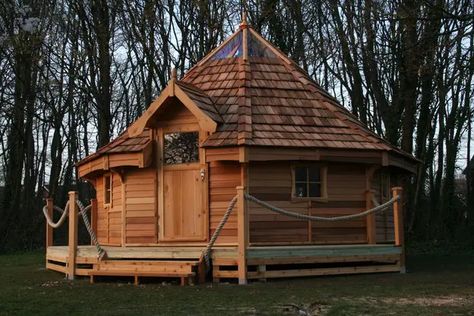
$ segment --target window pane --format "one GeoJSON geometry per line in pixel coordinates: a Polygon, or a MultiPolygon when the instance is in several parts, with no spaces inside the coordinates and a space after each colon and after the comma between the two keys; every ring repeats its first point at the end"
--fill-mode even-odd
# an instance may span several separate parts
{"type": "Polygon", "coordinates": [[[105,176],[104,179],[104,186],[105,190],[104,195],[104,202],[105,204],[109,204],[111,199],[111,177],[109,176],[105,176]]]}
{"type": "Polygon", "coordinates": [[[199,161],[199,132],[184,132],[182,133],[179,132],[175,133],[164,134],[164,164],[175,164],[195,162],[199,161]]]}
{"type": "Polygon", "coordinates": [[[310,167],[309,170],[309,182],[320,182],[320,168],[318,167],[310,167]]]}
{"type": "Polygon", "coordinates": [[[295,183],[295,197],[307,197],[307,184],[305,183],[295,183]]]}
{"type": "Polygon", "coordinates": [[[233,58],[242,56],[242,33],[240,32],[224,46],[220,48],[220,50],[214,54],[214,56],[210,59],[218,59],[233,58]]]}
{"type": "Polygon", "coordinates": [[[309,196],[312,197],[321,197],[321,185],[318,183],[310,183],[309,186],[309,196]]]}
{"type": "Polygon", "coordinates": [[[307,168],[305,167],[295,167],[295,182],[304,182],[308,181],[307,178],[307,168]]]}

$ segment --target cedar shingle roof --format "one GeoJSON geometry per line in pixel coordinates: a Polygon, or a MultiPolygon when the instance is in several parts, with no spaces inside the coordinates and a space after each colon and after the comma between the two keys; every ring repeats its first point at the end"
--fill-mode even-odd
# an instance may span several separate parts
{"type": "MultiPolygon", "coordinates": [[[[198,87],[210,96],[223,119],[225,123],[219,125],[217,131],[208,138],[203,145],[209,147],[239,145],[327,148],[342,148],[384,150],[395,149],[366,128],[348,111],[341,106],[336,100],[323,90],[299,67],[281,52],[250,29],[248,34],[253,42],[257,42],[269,53],[250,55],[245,61],[241,54],[234,53],[240,57],[217,58],[207,57],[184,76],[182,82],[198,87]]],[[[213,54],[217,56],[222,49],[217,48],[213,54]]]]}
{"type": "MultiPolygon", "coordinates": [[[[184,77],[176,83],[197,106],[210,118],[217,123],[217,130],[208,137],[203,146],[208,147],[233,146],[237,145],[347,149],[393,151],[413,159],[413,157],[390,144],[372,132],[309,77],[307,73],[275,47],[245,24],[240,29],[186,73],[184,77]],[[242,44],[247,37],[247,45],[242,44]]],[[[117,139],[85,159],[86,161],[105,153],[126,152],[143,149],[150,140],[149,133],[143,133],[137,137],[129,138],[127,131],[117,139]]]]}
{"type": "Polygon", "coordinates": [[[140,152],[146,148],[151,141],[151,136],[150,129],[146,128],[141,134],[135,137],[129,137],[128,130],[125,131],[115,139],[108,144],[104,146],[99,148],[96,152],[86,157],[77,163],[77,165],[81,165],[97,158],[104,154],[125,153],[129,153],[140,152]]]}

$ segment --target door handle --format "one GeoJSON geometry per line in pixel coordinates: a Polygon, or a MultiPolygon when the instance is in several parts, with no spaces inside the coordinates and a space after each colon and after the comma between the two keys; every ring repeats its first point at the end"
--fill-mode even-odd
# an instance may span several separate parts
{"type": "Polygon", "coordinates": [[[201,182],[202,181],[204,181],[205,180],[206,172],[205,168],[202,168],[200,171],[201,182]]]}

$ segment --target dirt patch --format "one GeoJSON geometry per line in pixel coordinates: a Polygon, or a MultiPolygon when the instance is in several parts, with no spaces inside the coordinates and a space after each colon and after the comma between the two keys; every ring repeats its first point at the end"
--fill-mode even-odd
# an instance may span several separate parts
{"type": "Polygon", "coordinates": [[[402,305],[400,306],[413,305],[430,307],[435,307],[452,306],[452,307],[469,305],[474,304],[474,297],[470,296],[449,295],[447,296],[436,296],[416,297],[386,298],[363,297],[359,298],[343,298],[344,300],[351,301],[355,300],[370,304],[382,303],[386,304],[395,305],[402,305]]]}
{"type": "Polygon", "coordinates": [[[383,302],[388,304],[407,305],[432,306],[440,307],[443,306],[462,306],[470,304],[474,304],[474,297],[467,297],[452,295],[450,296],[426,297],[402,298],[387,298],[380,300],[383,302]]]}

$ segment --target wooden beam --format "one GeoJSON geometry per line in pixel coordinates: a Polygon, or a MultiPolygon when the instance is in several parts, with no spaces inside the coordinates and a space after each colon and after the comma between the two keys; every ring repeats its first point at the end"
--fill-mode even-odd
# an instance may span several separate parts
{"type": "MultiPolygon", "coordinates": [[[[47,252],[48,247],[53,246],[54,241],[53,238],[53,231],[54,229],[49,225],[47,221],[46,222],[46,234],[45,249],[47,252]]],[[[54,202],[53,198],[47,198],[46,201],[47,210],[48,216],[52,219],[53,219],[53,215],[54,202]]]]}
{"type": "Polygon", "coordinates": [[[238,274],[239,284],[247,284],[247,272],[246,255],[248,243],[248,219],[246,209],[246,204],[244,195],[245,189],[243,186],[239,186],[235,189],[237,189],[238,201],[237,200],[238,222],[238,274]]]}
{"type": "MultiPolygon", "coordinates": [[[[367,242],[369,244],[376,244],[376,221],[375,214],[373,213],[368,215],[367,214],[366,220],[367,242]]],[[[372,201],[374,194],[374,190],[367,190],[366,193],[366,209],[370,209],[374,206],[372,201]]]]}
{"type": "Polygon", "coordinates": [[[69,191],[69,227],[68,250],[68,259],[67,266],[66,270],[68,279],[73,281],[75,273],[76,258],[77,246],[77,230],[78,226],[77,215],[78,215],[76,202],[77,196],[77,192],[73,191],[69,191]]]}
{"type": "Polygon", "coordinates": [[[404,238],[403,212],[401,205],[402,205],[401,201],[402,187],[392,187],[392,194],[394,198],[399,198],[394,202],[393,207],[393,214],[395,234],[395,246],[399,246],[401,248],[400,261],[400,270],[403,274],[405,271],[405,261],[404,238]]]}

